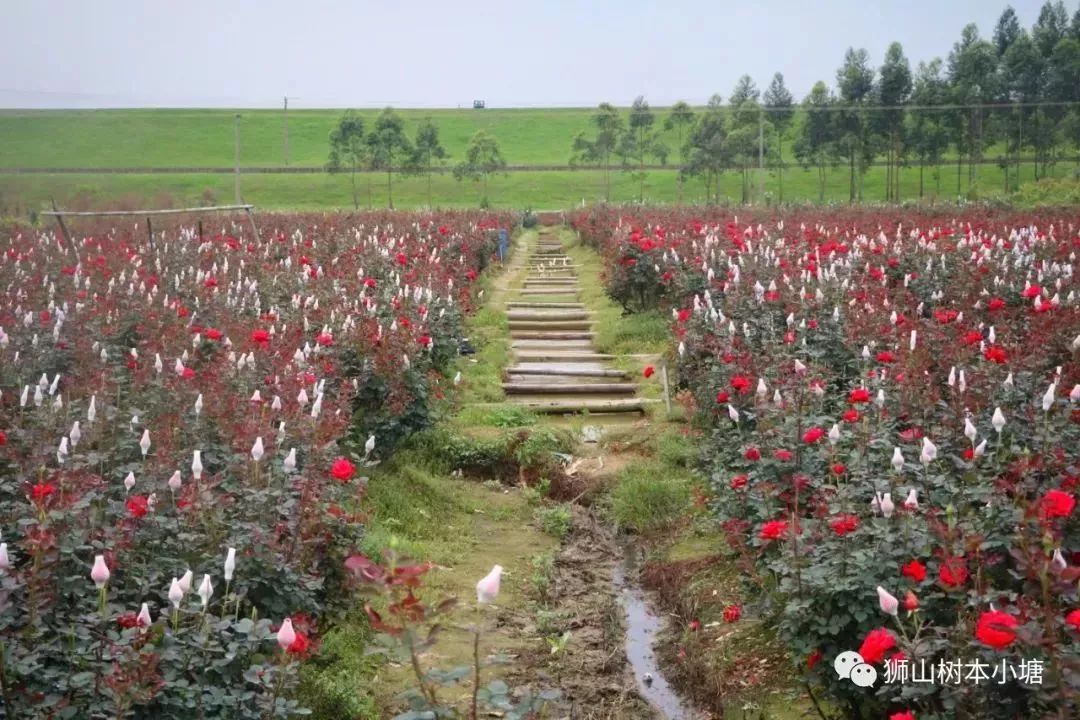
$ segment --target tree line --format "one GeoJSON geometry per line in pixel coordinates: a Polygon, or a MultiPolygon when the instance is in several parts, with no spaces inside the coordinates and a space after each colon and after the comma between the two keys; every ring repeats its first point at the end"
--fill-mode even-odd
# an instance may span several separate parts
{"type": "Polygon", "coordinates": [[[638,181],[639,201],[643,201],[647,159],[666,165],[673,149],[664,141],[674,135],[680,187],[687,177],[702,181],[707,199],[719,201],[721,173],[733,169],[741,174],[743,203],[750,201],[754,171],[766,158],[779,175],[779,200],[783,201],[783,175],[788,153],[805,169],[816,171],[819,201],[824,199],[826,171],[842,165],[847,167],[850,201],[864,200],[863,179],[872,163],[885,164],[885,201],[899,201],[901,168],[918,166],[920,199],[924,193],[927,167],[940,193],[944,161],[956,162],[956,194],[961,196],[966,164],[968,194],[978,192],[978,166],[990,160],[1003,169],[1006,192],[1017,188],[1022,154],[1030,151],[1036,179],[1047,174],[1066,153],[1080,153],[1080,7],[1070,18],[1062,0],[1047,0],[1031,30],[1022,27],[1013,8],[1005,7],[989,40],[982,37],[976,24],[968,24],[944,61],[939,57],[912,68],[899,42],[890,44],[881,65],[875,68],[866,49],[847,48],[833,89],[820,80],[798,105],[778,71],[763,94],[750,76],[740,77],[726,105],[716,93],[702,109],[680,102],[671,107],[662,124],[643,97],[637,97],[626,116],[609,103],[600,104],[591,119],[591,131],[578,134],[573,141],[571,164],[591,164],[604,168],[605,198],[610,199],[610,168],[614,159],[638,181]]]}
{"type": "MultiPolygon", "coordinates": [[[[395,171],[408,175],[427,175],[428,206],[432,205],[431,179],[434,172],[443,168],[450,157],[441,142],[437,125],[428,118],[420,123],[412,140],[405,134],[403,118],[391,108],[385,108],[376,119],[368,132],[362,117],[352,110],[346,111],[330,134],[327,170],[334,173],[349,172],[354,209],[359,209],[360,198],[356,174],[363,171],[385,171],[389,207],[393,209],[393,177],[395,171]]],[[[481,129],[471,137],[462,160],[453,167],[453,176],[460,181],[468,179],[483,183],[482,208],[487,206],[488,179],[494,174],[504,171],[506,164],[496,138],[481,129]]],[[[368,204],[371,204],[371,174],[368,174],[368,204]]]]}

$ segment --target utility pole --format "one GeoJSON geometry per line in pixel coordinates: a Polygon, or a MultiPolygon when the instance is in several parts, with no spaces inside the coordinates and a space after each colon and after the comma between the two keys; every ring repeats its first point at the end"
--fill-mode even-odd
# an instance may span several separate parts
{"type": "Polygon", "coordinates": [[[241,115],[237,113],[234,120],[234,202],[237,206],[241,204],[240,180],[240,121],[241,115]]]}
{"type": "Polygon", "coordinates": [[[288,102],[288,97],[284,96],[284,112],[283,116],[284,136],[284,163],[287,167],[289,164],[288,126],[287,118],[288,102]]]}
{"type": "Polygon", "coordinates": [[[764,110],[759,108],[759,198],[760,202],[764,203],[764,178],[765,174],[764,165],[764,110]]]}

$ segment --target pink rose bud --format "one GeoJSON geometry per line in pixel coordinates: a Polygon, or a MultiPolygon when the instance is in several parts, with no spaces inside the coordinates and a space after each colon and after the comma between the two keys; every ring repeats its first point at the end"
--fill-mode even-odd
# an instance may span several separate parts
{"type": "Polygon", "coordinates": [[[500,586],[501,576],[503,569],[500,565],[495,565],[489,573],[482,579],[476,585],[478,602],[484,604],[493,602],[499,592],[500,586]]]}
{"type": "Polygon", "coordinates": [[[290,618],[286,618],[283,622],[277,634],[276,638],[279,645],[282,649],[287,651],[296,639],[296,634],[293,628],[292,622],[290,618]]]}
{"type": "Polygon", "coordinates": [[[877,590],[880,606],[883,612],[890,615],[896,616],[898,612],[898,608],[899,604],[898,599],[882,587],[878,585],[877,590]]]}
{"type": "Polygon", "coordinates": [[[110,577],[110,572],[105,562],[103,555],[97,555],[90,575],[98,588],[103,588],[107,583],[110,577]]]}

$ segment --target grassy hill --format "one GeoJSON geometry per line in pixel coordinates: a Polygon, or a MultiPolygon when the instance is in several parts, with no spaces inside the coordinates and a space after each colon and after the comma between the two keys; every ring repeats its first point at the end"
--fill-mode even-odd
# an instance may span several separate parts
{"type": "MultiPolygon", "coordinates": [[[[0,111],[0,168],[233,167],[234,111],[216,109],[168,110],[116,110],[0,111]]],[[[588,126],[592,109],[500,109],[400,110],[411,138],[418,123],[429,116],[439,127],[441,139],[452,161],[460,160],[470,137],[481,128],[497,137],[507,163],[518,165],[546,164],[566,165],[574,135],[588,126]]],[[[279,110],[241,110],[241,165],[261,167],[284,165],[283,112],[279,110]]],[[[328,136],[343,110],[292,110],[288,111],[289,165],[322,167],[327,160],[328,136]]],[[[379,110],[357,111],[370,126],[379,110]]]]}

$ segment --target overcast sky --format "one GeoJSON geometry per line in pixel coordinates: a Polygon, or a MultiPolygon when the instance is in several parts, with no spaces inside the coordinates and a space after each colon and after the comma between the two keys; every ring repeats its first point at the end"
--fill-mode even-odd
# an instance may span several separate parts
{"type": "MultiPolygon", "coordinates": [[[[592,106],[604,100],[624,106],[641,93],[655,106],[681,99],[700,104],[716,91],[726,99],[739,76],[747,72],[763,87],[780,70],[798,100],[820,79],[832,84],[847,46],[865,47],[878,65],[889,42],[900,40],[911,63],[947,55],[965,23],[975,22],[988,38],[1007,0],[619,0],[518,2],[514,0],[178,0],[7,0],[0,11],[0,107],[275,107],[289,94],[291,107],[456,107],[483,98],[491,106],[592,106]]],[[[1036,19],[1041,0],[1011,1],[1026,27],[1036,19]]],[[[1066,1],[1071,17],[1078,0],[1066,1]]]]}

